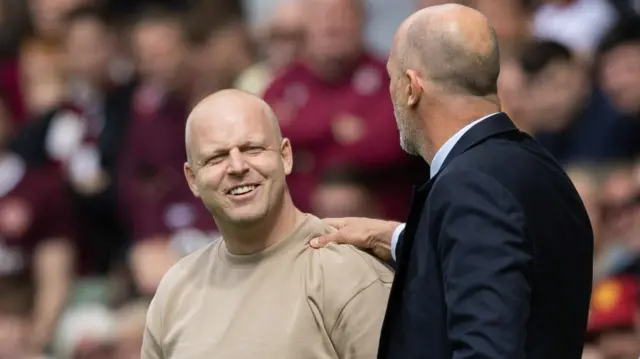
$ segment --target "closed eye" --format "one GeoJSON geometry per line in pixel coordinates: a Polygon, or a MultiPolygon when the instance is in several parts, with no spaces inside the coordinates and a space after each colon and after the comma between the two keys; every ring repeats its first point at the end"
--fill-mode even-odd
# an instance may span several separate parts
{"type": "Polygon", "coordinates": [[[252,155],[257,155],[263,152],[264,150],[264,148],[257,146],[250,146],[243,149],[243,153],[244,153],[252,155]]]}

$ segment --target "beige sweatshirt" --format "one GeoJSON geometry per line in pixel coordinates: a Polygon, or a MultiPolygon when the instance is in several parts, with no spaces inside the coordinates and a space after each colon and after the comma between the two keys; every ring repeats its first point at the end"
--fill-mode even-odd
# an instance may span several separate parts
{"type": "Polygon", "coordinates": [[[331,245],[318,251],[308,247],[309,239],[332,231],[319,219],[309,214],[286,239],[258,254],[239,256],[228,253],[223,240],[219,240],[181,260],[165,275],[150,306],[142,349],[142,359],[322,359],[326,358],[355,359],[372,359],[376,357],[379,337],[393,275],[387,266],[368,254],[346,245],[331,245]]]}

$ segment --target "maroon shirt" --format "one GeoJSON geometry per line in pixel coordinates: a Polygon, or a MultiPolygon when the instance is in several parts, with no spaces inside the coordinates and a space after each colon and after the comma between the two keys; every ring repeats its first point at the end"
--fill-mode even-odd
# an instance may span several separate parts
{"type": "Polygon", "coordinates": [[[0,184],[0,278],[27,275],[31,272],[34,252],[39,244],[46,240],[63,238],[69,240],[73,239],[72,226],[72,216],[63,193],[63,180],[54,166],[36,169],[26,169],[23,162],[16,156],[10,155],[0,159],[0,176],[3,180],[0,184]]]}
{"type": "Polygon", "coordinates": [[[134,97],[133,119],[129,129],[127,144],[123,153],[119,182],[124,205],[132,227],[134,240],[142,240],[154,237],[170,237],[172,244],[181,247],[192,247],[189,243],[194,242],[199,243],[210,240],[211,235],[215,233],[215,224],[211,216],[199,200],[192,195],[183,174],[183,165],[186,159],[184,140],[188,109],[186,103],[174,96],[164,96],[141,86],[134,97]]]}
{"type": "Polygon", "coordinates": [[[168,237],[171,241],[173,246],[177,246],[178,251],[188,253],[200,246],[208,243],[218,235],[215,223],[211,215],[199,199],[194,197],[185,181],[183,185],[174,187],[163,195],[146,202],[137,203],[132,214],[133,231],[135,240],[143,240],[156,237],[168,237]]]}
{"type": "Polygon", "coordinates": [[[130,124],[119,164],[119,189],[121,201],[126,212],[132,218],[134,209],[163,195],[177,186],[186,186],[183,173],[183,165],[186,158],[184,142],[185,127],[188,109],[186,103],[174,97],[169,97],[151,91],[140,85],[134,96],[133,103],[132,120],[130,124]]]}
{"type": "Polygon", "coordinates": [[[0,61],[0,91],[2,91],[2,95],[6,100],[17,130],[22,125],[25,120],[26,114],[25,106],[20,85],[20,77],[19,62],[17,58],[10,58],[0,61]]]}
{"type": "Polygon", "coordinates": [[[409,158],[403,153],[399,144],[399,136],[389,92],[389,79],[383,62],[364,54],[352,71],[339,82],[325,83],[302,64],[295,64],[278,76],[266,91],[264,98],[273,108],[280,121],[283,134],[291,140],[295,157],[293,173],[288,177],[288,184],[295,202],[304,211],[310,211],[310,197],[317,184],[319,176],[326,170],[334,166],[353,166],[369,174],[368,183],[384,205],[385,215],[390,218],[404,219],[410,194],[410,181],[405,169],[409,158]]]}

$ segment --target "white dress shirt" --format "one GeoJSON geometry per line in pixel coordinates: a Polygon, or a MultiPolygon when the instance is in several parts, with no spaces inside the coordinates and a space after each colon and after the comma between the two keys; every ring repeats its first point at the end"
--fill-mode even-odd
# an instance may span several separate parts
{"type": "MultiPolygon", "coordinates": [[[[469,124],[461,129],[445,142],[443,146],[438,150],[430,164],[430,178],[433,178],[441,168],[448,155],[463,135],[475,125],[485,119],[496,114],[497,113],[493,113],[477,120],[469,124]]],[[[396,249],[400,234],[404,229],[407,223],[401,223],[393,232],[391,240],[391,254],[393,259],[397,261],[396,254],[396,249]]]]}

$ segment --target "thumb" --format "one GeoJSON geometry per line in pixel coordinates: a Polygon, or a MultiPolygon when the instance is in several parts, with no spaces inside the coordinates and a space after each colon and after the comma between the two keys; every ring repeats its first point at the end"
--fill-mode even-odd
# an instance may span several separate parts
{"type": "Polygon", "coordinates": [[[336,233],[333,233],[318,237],[311,239],[310,244],[311,247],[316,248],[321,248],[325,246],[330,243],[335,243],[340,244],[344,243],[344,239],[340,234],[339,232],[334,232],[336,233]]]}

